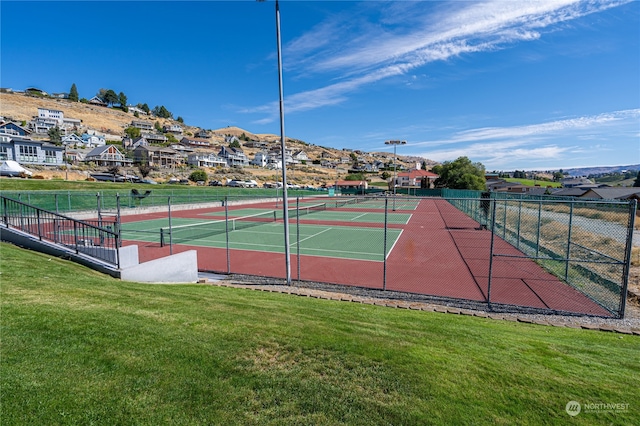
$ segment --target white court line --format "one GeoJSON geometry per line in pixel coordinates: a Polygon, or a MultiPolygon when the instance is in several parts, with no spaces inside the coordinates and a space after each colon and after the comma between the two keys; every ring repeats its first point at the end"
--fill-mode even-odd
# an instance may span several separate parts
{"type": "Polygon", "coordinates": [[[404,231],[405,230],[400,230],[400,234],[398,234],[397,239],[396,237],[395,241],[391,247],[388,252],[388,254],[385,254],[385,260],[391,254],[395,246],[399,240],[401,236],[404,231]]]}
{"type": "Polygon", "coordinates": [[[349,220],[352,221],[356,220],[362,217],[367,215],[369,213],[363,213],[363,214],[356,216],[349,220]]]}
{"type": "MultiPolygon", "coordinates": [[[[315,234],[309,236],[298,241],[301,242],[302,242],[317,236],[332,229],[333,228],[329,227],[315,234]]],[[[296,245],[298,242],[295,242],[291,245],[296,245]]]]}

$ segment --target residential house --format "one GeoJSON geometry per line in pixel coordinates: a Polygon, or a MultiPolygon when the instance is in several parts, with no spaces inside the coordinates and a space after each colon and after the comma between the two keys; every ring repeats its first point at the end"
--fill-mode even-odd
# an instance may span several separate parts
{"type": "Polygon", "coordinates": [[[355,181],[341,180],[335,182],[335,188],[337,189],[346,190],[344,189],[350,190],[354,189],[359,190],[366,190],[368,187],[368,183],[365,181],[355,181]]]}
{"type": "Polygon", "coordinates": [[[6,134],[16,136],[20,136],[24,137],[29,136],[32,132],[28,129],[21,126],[16,123],[12,122],[8,122],[0,124],[0,134],[6,134]]]}
{"type": "Polygon", "coordinates": [[[22,164],[59,166],[64,164],[64,148],[60,146],[56,146],[46,142],[34,140],[17,136],[4,135],[0,135],[0,160],[12,160],[22,164]]]}
{"type": "Polygon", "coordinates": [[[257,149],[266,150],[268,146],[268,143],[260,141],[249,141],[242,144],[246,147],[249,148],[253,148],[257,149]]]}
{"type": "Polygon", "coordinates": [[[623,200],[628,199],[640,199],[640,187],[601,187],[599,188],[593,188],[586,191],[581,197],[587,199],[623,200]]]}
{"type": "Polygon", "coordinates": [[[225,135],[224,138],[224,143],[228,145],[234,143],[234,142],[238,142],[239,143],[240,141],[238,137],[233,135],[225,135]]]}
{"type": "Polygon", "coordinates": [[[61,138],[61,143],[66,146],[76,146],[83,147],[85,146],[85,142],[81,136],[79,136],[75,133],[71,133],[61,138]]]}
{"type": "Polygon", "coordinates": [[[95,96],[88,100],[88,102],[89,104],[99,106],[105,107],[109,106],[100,98],[101,97],[95,96]]]}
{"type": "Polygon", "coordinates": [[[67,148],[65,155],[68,163],[74,164],[78,164],[84,161],[88,153],[93,150],[90,148],[67,148]]]}
{"type": "Polygon", "coordinates": [[[267,152],[263,151],[258,151],[255,155],[253,160],[251,160],[250,164],[255,165],[259,167],[267,167],[269,156],[267,152]]]}
{"type": "Polygon", "coordinates": [[[146,139],[148,143],[152,143],[161,144],[166,143],[168,140],[166,136],[162,134],[156,133],[143,133],[142,136],[146,139]]]}
{"type": "Polygon", "coordinates": [[[564,188],[582,187],[586,185],[590,187],[595,184],[592,181],[586,178],[582,177],[577,177],[579,178],[565,178],[561,180],[561,183],[564,188]]]}
{"type": "Polygon", "coordinates": [[[180,140],[180,144],[181,144],[188,147],[201,148],[207,148],[211,146],[211,142],[209,140],[201,138],[188,137],[184,137],[180,140]]]}
{"type": "Polygon", "coordinates": [[[138,146],[134,151],[134,162],[137,164],[147,164],[152,167],[165,168],[173,168],[179,166],[183,163],[183,158],[181,154],[172,148],[155,146],[138,146]]]}
{"type": "Polygon", "coordinates": [[[293,162],[296,163],[305,162],[309,159],[307,155],[304,151],[300,150],[298,150],[292,154],[293,162]]]}
{"type": "MultiPolygon", "coordinates": [[[[272,157],[278,158],[281,164],[282,154],[281,145],[276,145],[269,150],[269,156],[272,157]]],[[[294,163],[293,154],[292,155],[292,150],[288,148],[285,148],[285,164],[289,164],[294,163]]]]}
{"type": "Polygon", "coordinates": [[[102,146],[98,146],[94,148],[88,153],[86,155],[83,161],[86,162],[92,162],[99,166],[113,167],[114,166],[126,166],[131,165],[132,161],[126,158],[123,153],[121,153],[115,145],[106,145],[102,146]]]}
{"type": "Polygon", "coordinates": [[[154,129],[154,125],[152,123],[145,121],[139,121],[133,120],[130,126],[145,131],[151,131],[154,129]]]}
{"type": "Polygon", "coordinates": [[[339,161],[343,164],[348,164],[352,162],[352,161],[351,157],[341,157],[339,161]]]}
{"type": "Polygon", "coordinates": [[[183,128],[179,125],[175,124],[172,124],[168,125],[164,125],[163,128],[163,132],[168,133],[170,133],[176,135],[182,135],[183,131],[183,128]]]}
{"type": "Polygon", "coordinates": [[[195,135],[196,139],[197,138],[207,139],[210,138],[210,134],[207,130],[203,129],[200,129],[195,135]]]}
{"type": "Polygon", "coordinates": [[[196,153],[187,155],[187,163],[194,166],[199,167],[206,167],[210,168],[219,167],[227,167],[227,160],[214,154],[196,153]]]}
{"type": "Polygon", "coordinates": [[[398,173],[396,179],[396,185],[402,187],[411,187],[428,188],[432,188],[435,181],[440,176],[428,171],[417,169],[411,170],[411,171],[398,173]]]}
{"type": "Polygon", "coordinates": [[[82,139],[86,147],[98,147],[106,145],[106,141],[104,137],[98,135],[85,133],[82,135],[82,139]]]}
{"type": "Polygon", "coordinates": [[[238,148],[228,147],[223,146],[217,156],[224,158],[230,167],[237,166],[245,166],[250,162],[242,150],[238,148]]]}

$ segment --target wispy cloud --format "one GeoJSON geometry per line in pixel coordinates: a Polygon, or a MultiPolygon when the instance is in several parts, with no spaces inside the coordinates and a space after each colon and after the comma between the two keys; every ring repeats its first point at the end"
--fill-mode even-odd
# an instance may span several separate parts
{"type": "MultiPolygon", "coordinates": [[[[572,118],[536,124],[520,126],[471,129],[455,133],[451,137],[438,140],[426,141],[409,144],[408,148],[415,154],[440,162],[453,160],[461,156],[466,156],[482,163],[490,169],[498,169],[524,160],[531,168],[535,168],[557,162],[566,164],[568,156],[583,155],[597,158],[599,154],[614,149],[612,145],[598,141],[610,139],[611,134],[634,132],[640,119],[640,109],[632,109],[582,117],[572,118]],[[587,145],[576,145],[577,140],[587,141],[587,145]],[[568,145],[565,140],[573,141],[568,145]],[[425,151],[426,146],[432,148],[425,151]],[[415,148],[423,148],[422,152],[415,148]]],[[[636,157],[628,158],[630,162],[638,161],[637,146],[635,146],[636,157]]],[[[633,153],[634,147],[615,147],[615,149],[626,149],[633,153]]]]}
{"type": "MultiPolygon", "coordinates": [[[[513,2],[501,0],[492,0],[481,2],[451,2],[443,4],[432,2],[365,2],[356,4],[357,12],[332,16],[288,44],[284,49],[285,67],[291,78],[312,79],[319,75],[334,81],[329,85],[287,96],[287,108],[289,112],[304,111],[341,103],[348,99],[350,94],[376,82],[408,73],[435,61],[445,61],[468,53],[488,52],[506,48],[514,44],[539,38],[544,30],[559,24],[624,4],[631,0],[603,0],[599,1],[555,0],[528,2],[513,2]]],[[[277,110],[272,103],[263,107],[246,109],[245,112],[265,112],[268,120],[276,120],[277,110]]]]}

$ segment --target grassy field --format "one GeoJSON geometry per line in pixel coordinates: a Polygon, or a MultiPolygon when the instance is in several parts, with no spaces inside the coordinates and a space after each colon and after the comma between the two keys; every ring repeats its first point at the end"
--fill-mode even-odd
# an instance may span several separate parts
{"type": "Polygon", "coordinates": [[[536,180],[517,178],[505,178],[504,180],[508,182],[519,183],[523,185],[529,186],[533,186],[538,185],[542,187],[547,187],[552,186],[550,187],[558,188],[562,187],[562,184],[558,182],[545,181],[541,180],[536,180]]]}
{"type": "Polygon", "coordinates": [[[383,307],[203,285],[149,285],[121,282],[68,262],[1,243],[0,248],[2,350],[0,368],[1,421],[3,425],[82,424],[203,424],[238,425],[291,424],[354,425],[392,424],[633,424],[639,417],[638,392],[640,337],[619,334],[551,327],[383,307]],[[586,412],[586,404],[627,404],[623,410],[586,412]],[[583,413],[570,418],[564,408],[571,399],[583,403],[583,413]]]}

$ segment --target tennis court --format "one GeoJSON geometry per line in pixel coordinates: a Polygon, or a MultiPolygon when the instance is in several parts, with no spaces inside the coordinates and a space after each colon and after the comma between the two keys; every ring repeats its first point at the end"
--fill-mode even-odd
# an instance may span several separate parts
{"type": "MultiPolygon", "coordinates": [[[[186,244],[194,246],[243,250],[277,253],[284,253],[283,225],[280,212],[253,208],[228,210],[229,221],[225,221],[225,211],[201,214],[212,219],[203,221],[191,218],[166,218],[129,222],[122,224],[122,235],[124,240],[159,243],[163,246],[170,244],[186,244]]],[[[384,250],[385,229],[380,227],[368,227],[362,228],[342,225],[337,223],[365,221],[363,222],[384,223],[384,213],[359,213],[332,211],[314,211],[312,217],[308,211],[303,217],[324,224],[295,223],[295,211],[290,218],[290,245],[293,250],[298,251],[296,246],[300,244],[299,252],[301,255],[372,261],[383,261],[385,256],[389,254],[403,229],[388,228],[386,234],[387,244],[384,250]],[[334,226],[326,222],[336,221],[334,226]]],[[[411,215],[407,214],[396,214],[395,223],[407,223],[411,215]]]]}
{"type": "MultiPolygon", "coordinates": [[[[289,206],[301,206],[300,214],[289,210],[290,248],[293,279],[412,293],[455,299],[524,307],[561,312],[575,312],[606,316],[611,313],[581,292],[549,273],[533,260],[521,258],[522,253],[504,240],[496,237],[495,248],[490,249],[492,233],[443,199],[397,200],[394,211],[392,201],[375,199],[352,203],[328,199],[318,208],[318,200],[302,200],[289,206]],[[380,207],[386,204],[387,210],[381,212],[380,207]]],[[[122,225],[123,240],[133,243],[139,241],[140,260],[145,261],[188,250],[197,250],[199,270],[282,278],[286,276],[282,213],[273,201],[268,202],[175,212],[171,218],[171,232],[169,232],[169,218],[158,213],[128,218],[122,225]]]]}

